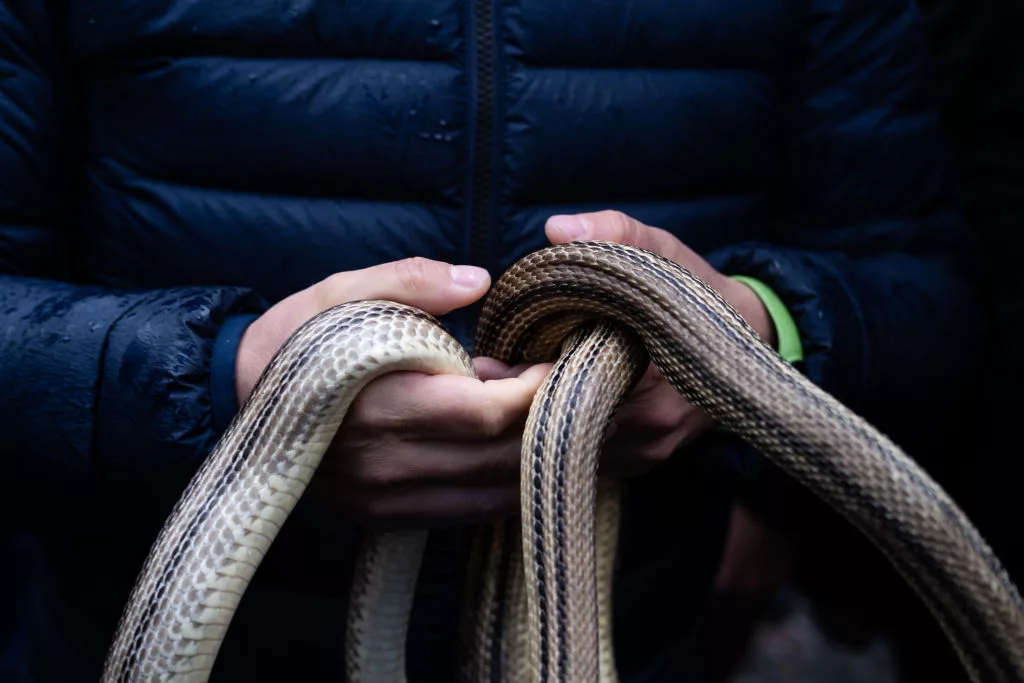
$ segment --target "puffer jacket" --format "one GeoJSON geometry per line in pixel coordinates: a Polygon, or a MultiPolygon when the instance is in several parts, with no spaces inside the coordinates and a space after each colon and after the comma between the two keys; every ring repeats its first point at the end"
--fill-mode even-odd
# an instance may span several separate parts
{"type": "MultiPolygon", "coordinates": [[[[32,669],[37,680],[95,681],[120,609],[162,519],[234,413],[233,366],[239,336],[247,323],[270,304],[331,274],[414,255],[485,266],[496,276],[519,256],[544,245],[543,223],[550,214],[614,208],[672,232],[724,272],[758,277],[783,298],[801,332],[807,375],[919,454],[946,419],[971,349],[974,308],[967,243],[954,203],[926,80],[929,58],[909,0],[709,0],[606,3],[558,0],[380,2],[364,0],[0,0],[0,438],[7,519],[45,540],[47,571],[32,599],[32,669]]],[[[629,485],[616,608],[617,658],[626,682],[698,680],[702,608],[719,558],[734,479],[726,471],[739,464],[752,488],[775,500],[787,482],[717,433],[629,485]]],[[[341,680],[345,594],[359,529],[304,500],[276,543],[243,602],[218,661],[215,680],[341,680]]],[[[465,546],[461,530],[433,536],[411,626],[410,678],[415,681],[452,681],[453,640],[465,546]]],[[[444,320],[469,345],[474,308],[444,320]]]]}

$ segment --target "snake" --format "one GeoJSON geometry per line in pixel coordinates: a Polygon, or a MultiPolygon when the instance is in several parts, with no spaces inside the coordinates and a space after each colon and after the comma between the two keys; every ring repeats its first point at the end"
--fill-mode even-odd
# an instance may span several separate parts
{"type": "MultiPolygon", "coordinates": [[[[688,269],[649,251],[615,243],[592,241],[548,246],[521,257],[498,278],[485,300],[477,327],[475,353],[511,363],[551,362],[551,369],[532,401],[522,441],[519,515],[475,527],[459,634],[459,677],[468,683],[616,683],[611,613],[623,483],[601,473],[599,453],[615,411],[650,365],[720,428],[744,440],[843,516],[883,553],[940,624],[972,683],[1024,683],[1024,604],[1014,583],[967,515],[926,471],[878,429],[822,389],[766,342],[720,294],[688,269]]],[[[432,314],[393,301],[367,300],[340,304],[319,313],[296,330],[272,359],[249,396],[177,501],[141,567],[107,653],[102,679],[105,683],[207,681],[236,610],[270,545],[309,484],[355,397],[372,380],[395,371],[476,376],[470,354],[432,314]]],[[[345,620],[345,674],[349,683],[404,683],[409,619],[428,529],[366,530],[361,542],[345,620]]]]}

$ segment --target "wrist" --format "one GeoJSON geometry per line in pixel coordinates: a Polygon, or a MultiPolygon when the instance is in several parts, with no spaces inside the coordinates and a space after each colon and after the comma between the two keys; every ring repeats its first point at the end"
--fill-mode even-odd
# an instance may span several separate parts
{"type": "MultiPolygon", "coordinates": [[[[256,364],[253,359],[251,353],[247,353],[248,347],[240,343],[235,363],[235,397],[238,406],[242,406],[245,402],[253,389],[256,381],[256,372],[254,368],[256,364]]],[[[242,338],[243,343],[245,340],[245,336],[250,334],[250,330],[246,330],[242,338]]]]}
{"type": "Polygon", "coordinates": [[[267,348],[265,342],[267,336],[263,330],[266,320],[262,318],[252,322],[240,335],[234,367],[235,377],[235,397],[238,407],[242,406],[248,398],[255,386],[261,374],[266,367],[273,355],[274,351],[267,348]]]}
{"type": "Polygon", "coordinates": [[[238,390],[238,359],[241,345],[240,341],[247,329],[259,316],[252,314],[238,314],[228,318],[223,322],[214,342],[211,361],[211,399],[214,427],[220,433],[226,429],[238,408],[237,394],[238,390]]]}

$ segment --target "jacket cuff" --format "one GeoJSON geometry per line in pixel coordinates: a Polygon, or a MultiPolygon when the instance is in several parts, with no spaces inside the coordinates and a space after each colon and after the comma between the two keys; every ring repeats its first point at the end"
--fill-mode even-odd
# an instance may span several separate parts
{"type": "Polygon", "coordinates": [[[254,314],[233,315],[224,321],[214,341],[211,358],[211,373],[210,377],[211,405],[213,422],[212,427],[218,437],[226,431],[238,410],[236,394],[236,381],[235,366],[238,347],[243,334],[249,325],[260,316],[254,314]]]}
{"type": "Polygon", "coordinates": [[[126,298],[124,312],[108,329],[96,395],[95,425],[91,448],[94,463],[109,489],[124,498],[124,504],[141,511],[137,504],[144,502],[150,512],[173,504],[218,438],[213,426],[213,406],[211,373],[213,345],[224,322],[236,315],[263,310],[262,300],[250,291],[239,288],[217,288],[186,287],[137,293],[126,298]]]}

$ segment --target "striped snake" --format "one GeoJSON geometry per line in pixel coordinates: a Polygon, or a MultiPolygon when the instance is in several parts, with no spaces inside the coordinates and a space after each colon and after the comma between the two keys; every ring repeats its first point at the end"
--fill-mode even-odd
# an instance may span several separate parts
{"type": "MultiPolygon", "coordinates": [[[[597,454],[610,417],[651,360],[673,386],[725,428],[742,437],[844,515],[879,547],[931,609],[975,683],[1024,683],[1024,602],[983,539],[947,494],[889,440],[782,360],[718,294],[682,267],[646,251],[604,242],[581,242],[542,249],[520,260],[497,282],[485,302],[475,351],[511,363],[557,360],[533,402],[522,444],[520,518],[482,527],[476,534],[461,639],[461,677],[467,682],[610,683],[617,681],[610,628],[611,596],[618,526],[618,483],[598,478],[597,454]]],[[[103,681],[206,681],[239,601],[277,532],[304,491],[358,391],[377,376],[398,370],[475,375],[469,355],[430,315],[409,306],[365,300],[328,309],[300,328],[274,357],[244,406],[179,500],[144,564],[107,657],[103,681]]],[[[345,642],[349,683],[398,683],[405,680],[404,640],[427,531],[367,533],[351,593],[345,642]]]]}

